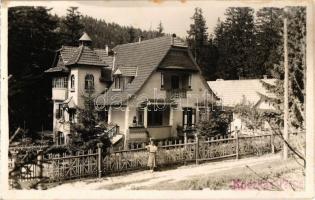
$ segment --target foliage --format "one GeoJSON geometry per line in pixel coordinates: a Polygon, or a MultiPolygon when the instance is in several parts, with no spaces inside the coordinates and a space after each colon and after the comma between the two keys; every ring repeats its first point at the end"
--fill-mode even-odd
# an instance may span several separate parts
{"type": "Polygon", "coordinates": [[[163,30],[164,32],[164,28],[161,21],[160,22],[158,25],[157,30],[158,33],[157,34],[158,38],[159,37],[164,35],[163,30]]]}
{"type": "Polygon", "coordinates": [[[153,30],[148,31],[139,29],[140,28],[135,28],[131,26],[120,26],[119,24],[106,22],[105,20],[100,20],[87,16],[83,16],[81,20],[84,26],[84,30],[88,33],[91,38],[93,42],[93,46],[99,48],[104,48],[106,44],[111,48],[119,44],[129,43],[133,42],[137,42],[139,37],[142,37],[143,40],[150,39],[161,36],[158,31],[153,30]]]}
{"type": "Polygon", "coordinates": [[[71,7],[67,9],[67,16],[61,19],[60,28],[60,32],[62,36],[62,45],[64,45],[77,46],[79,41],[78,41],[80,37],[81,37],[83,32],[84,26],[81,20],[82,16],[80,12],[78,11],[78,7],[71,7]]]}
{"type": "Polygon", "coordinates": [[[209,116],[209,120],[205,120],[199,121],[197,125],[197,129],[200,135],[203,136],[208,137],[212,137],[218,135],[224,135],[228,134],[229,125],[231,121],[231,112],[227,111],[223,111],[218,109],[214,109],[216,110],[210,111],[209,116]]]}
{"type": "MultiPolygon", "coordinates": [[[[304,109],[305,101],[305,90],[306,52],[306,9],[303,7],[289,7],[286,15],[288,23],[288,56],[289,78],[289,111],[290,127],[297,129],[305,129],[305,107],[304,109]]],[[[274,85],[269,84],[263,81],[262,82],[268,91],[275,95],[272,97],[269,95],[261,95],[274,106],[279,114],[272,118],[272,123],[280,129],[283,125],[283,113],[284,91],[283,87],[284,67],[283,62],[275,63],[269,72],[278,79],[274,85]]],[[[281,57],[283,57],[283,39],[279,38],[277,50],[277,54],[281,57]]],[[[282,33],[278,33],[283,36],[282,30],[277,30],[282,33]]],[[[282,21],[284,16],[282,15],[282,21]]]]}
{"type": "Polygon", "coordinates": [[[104,144],[103,149],[111,145],[109,139],[106,135],[100,137],[99,135],[103,133],[107,128],[105,122],[98,119],[97,112],[94,105],[94,97],[90,91],[86,96],[82,95],[84,99],[85,103],[85,108],[76,108],[77,116],[77,120],[78,122],[74,124],[74,130],[75,134],[71,138],[69,146],[75,147],[75,148],[88,150],[89,149],[94,149],[97,145],[97,143],[101,142],[104,144]]]}
{"type": "Polygon", "coordinates": [[[24,127],[29,128],[31,133],[34,130],[40,130],[42,125],[46,127],[51,127],[52,123],[52,108],[50,99],[51,88],[50,81],[44,75],[44,70],[49,68],[54,57],[54,51],[57,47],[56,42],[59,38],[55,31],[58,25],[58,18],[49,14],[49,9],[42,7],[13,7],[8,10],[8,72],[11,77],[9,80],[9,124],[10,132],[14,132],[17,127],[24,127]]]}
{"type": "Polygon", "coordinates": [[[245,7],[231,7],[226,10],[225,15],[226,19],[223,21],[219,20],[215,32],[214,42],[218,50],[219,56],[217,63],[217,76],[224,79],[237,79],[241,77],[251,78],[263,73],[260,71],[262,70],[261,66],[258,66],[256,62],[255,35],[254,12],[253,8],[245,7]]]}
{"type": "Polygon", "coordinates": [[[249,102],[244,98],[242,102],[238,104],[233,108],[233,112],[237,114],[246,125],[246,127],[254,131],[263,127],[265,119],[264,118],[264,112],[257,109],[254,104],[253,104],[249,102]]]}
{"type": "Polygon", "coordinates": [[[213,79],[214,74],[215,74],[217,58],[218,56],[217,52],[217,48],[213,44],[212,34],[209,38],[208,36],[206,22],[201,8],[195,8],[195,12],[191,18],[194,22],[190,25],[190,29],[187,32],[188,35],[186,39],[189,47],[194,55],[196,61],[200,67],[203,74],[206,79],[209,80],[213,79]]]}

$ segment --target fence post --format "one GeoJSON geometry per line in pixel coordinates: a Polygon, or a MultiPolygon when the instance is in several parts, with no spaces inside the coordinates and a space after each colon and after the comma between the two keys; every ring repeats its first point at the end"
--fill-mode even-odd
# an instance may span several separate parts
{"type": "Polygon", "coordinates": [[[18,173],[16,169],[15,169],[17,166],[17,158],[18,152],[16,151],[11,152],[12,154],[11,165],[11,169],[9,169],[13,171],[11,172],[12,180],[11,186],[13,189],[19,187],[18,178],[19,180],[19,171],[18,173]]]}
{"type": "Polygon", "coordinates": [[[235,139],[236,145],[236,159],[239,159],[239,135],[237,134],[239,134],[238,130],[235,131],[236,135],[235,139]]]}
{"type": "Polygon", "coordinates": [[[273,155],[275,152],[274,140],[274,136],[273,131],[270,136],[271,140],[270,143],[271,141],[271,151],[273,155]]]}
{"type": "Polygon", "coordinates": [[[198,133],[196,133],[195,138],[196,146],[195,151],[196,163],[198,166],[199,163],[199,159],[198,161],[199,157],[199,144],[198,133]]]}
{"type": "Polygon", "coordinates": [[[42,182],[43,174],[43,152],[44,151],[41,150],[37,151],[37,162],[38,170],[36,176],[38,177],[39,181],[39,183],[37,185],[37,189],[42,190],[44,189],[42,182]]]}
{"type": "Polygon", "coordinates": [[[102,176],[102,149],[103,143],[97,143],[98,153],[98,178],[101,178],[102,176]]]}

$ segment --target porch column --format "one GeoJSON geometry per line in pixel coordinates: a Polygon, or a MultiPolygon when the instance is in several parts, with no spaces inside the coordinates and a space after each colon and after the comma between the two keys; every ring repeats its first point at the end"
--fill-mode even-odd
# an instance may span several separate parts
{"type": "Polygon", "coordinates": [[[125,115],[125,130],[124,135],[125,133],[124,148],[127,149],[128,147],[128,142],[127,144],[128,137],[129,121],[129,108],[130,107],[126,106],[125,115]]]}
{"type": "Polygon", "coordinates": [[[108,111],[108,123],[112,122],[111,121],[112,113],[112,108],[113,107],[109,106],[108,111]]]}
{"type": "Polygon", "coordinates": [[[148,116],[147,111],[148,113],[148,109],[146,106],[144,109],[144,117],[143,121],[144,123],[144,127],[147,128],[147,120],[148,116]]]}
{"type": "Polygon", "coordinates": [[[170,107],[170,114],[169,121],[169,125],[173,126],[173,109],[174,108],[170,107]]]}

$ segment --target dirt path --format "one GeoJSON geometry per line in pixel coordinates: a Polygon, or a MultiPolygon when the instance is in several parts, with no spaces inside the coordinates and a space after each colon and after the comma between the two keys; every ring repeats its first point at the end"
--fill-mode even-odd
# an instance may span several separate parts
{"type": "Polygon", "coordinates": [[[114,189],[125,190],[134,189],[143,186],[155,185],[155,184],[168,182],[169,183],[193,178],[194,176],[207,175],[218,172],[235,168],[248,166],[253,166],[268,162],[272,162],[280,159],[280,155],[266,155],[261,157],[246,158],[238,160],[231,160],[216,162],[210,162],[198,165],[194,165],[182,166],[175,169],[154,172],[146,171],[136,172],[124,175],[109,177],[105,177],[101,179],[89,179],[68,183],[63,184],[49,189],[50,190],[56,190],[63,189],[61,190],[74,189],[114,189]]]}

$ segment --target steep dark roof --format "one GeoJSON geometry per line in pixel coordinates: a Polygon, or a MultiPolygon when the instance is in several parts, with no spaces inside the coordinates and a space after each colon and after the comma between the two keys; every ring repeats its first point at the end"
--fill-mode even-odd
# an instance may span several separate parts
{"type": "Polygon", "coordinates": [[[120,71],[122,76],[136,76],[137,74],[137,66],[120,66],[118,67],[117,67],[113,73],[114,75],[115,73],[119,68],[119,72],[120,71]]]}
{"type": "Polygon", "coordinates": [[[112,56],[108,56],[108,54],[106,54],[105,49],[93,49],[88,46],[80,45],[79,47],[67,46],[62,46],[62,48],[57,51],[58,57],[58,61],[57,65],[45,71],[48,72],[57,72],[61,70],[65,70],[67,69],[69,71],[67,67],[71,65],[77,64],[84,65],[96,66],[107,67],[112,67],[112,56]],[[62,63],[62,67],[61,65],[60,63],[62,63]]]}
{"type": "MultiPolygon", "coordinates": [[[[172,36],[164,36],[158,38],[147,40],[141,42],[131,43],[119,45],[114,48],[115,56],[114,71],[121,66],[126,67],[137,67],[137,75],[132,82],[125,87],[123,91],[112,91],[113,84],[109,89],[102,97],[97,99],[97,103],[102,104],[114,104],[115,100],[117,100],[117,95],[119,95],[119,100],[118,104],[123,103],[127,100],[139,90],[150,76],[154,70],[156,70],[164,58],[172,47],[188,47],[179,38],[175,38],[172,43],[172,36]]],[[[208,86],[205,81],[205,86],[208,87],[208,86]]]]}
{"type": "Polygon", "coordinates": [[[93,49],[96,54],[98,55],[101,60],[107,64],[108,64],[109,67],[112,67],[113,61],[113,56],[109,56],[105,49],[101,49],[95,48],[93,49]]]}
{"type": "Polygon", "coordinates": [[[108,66],[108,64],[102,60],[100,58],[97,53],[87,46],[82,45],[77,48],[77,49],[73,54],[69,61],[64,64],[68,65],[79,64],[85,65],[102,66],[108,66]]]}
{"type": "Polygon", "coordinates": [[[55,67],[50,68],[44,72],[48,73],[59,72],[64,73],[68,73],[69,71],[69,69],[65,66],[63,61],[61,57],[60,56],[56,65],[56,67],[55,67]]]}

